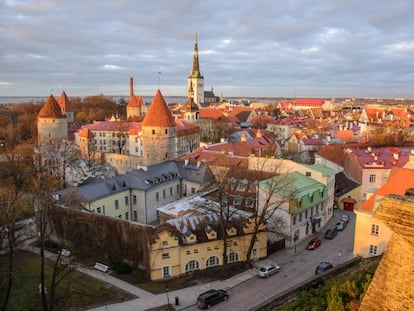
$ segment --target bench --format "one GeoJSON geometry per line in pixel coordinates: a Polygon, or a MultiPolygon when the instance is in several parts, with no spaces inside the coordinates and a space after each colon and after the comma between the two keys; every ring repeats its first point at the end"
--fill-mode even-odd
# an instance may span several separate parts
{"type": "Polygon", "coordinates": [[[106,272],[107,272],[109,268],[108,266],[98,262],[97,261],[94,267],[95,269],[105,273],[106,272]]]}
{"type": "Polygon", "coordinates": [[[66,249],[62,249],[61,254],[63,255],[61,256],[70,257],[71,256],[71,252],[70,251],[66,249]]]}

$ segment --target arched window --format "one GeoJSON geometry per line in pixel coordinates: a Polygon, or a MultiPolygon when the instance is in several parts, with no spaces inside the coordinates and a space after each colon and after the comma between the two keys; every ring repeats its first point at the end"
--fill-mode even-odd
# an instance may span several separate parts
{"type": "Polygon", "coordinates": [[[219,258],[216,256],[212,256],[207,259],[206,266],[207,268],[219,265],[219,258]]]}
{"type": "Polygon", "coordinates": [[[194,271],[199,269],[199,262],[195,260],[192,260],[188,262],[185,267],[185,272],[189,272],[194,271]]]}
{"type": "Polygon", "coordinates": [[[239,257],[237,253],[233,252],[231,252],[228,256],[227,261],[229,262],[227,263],[237,262],[239,261],[239,257]]]}

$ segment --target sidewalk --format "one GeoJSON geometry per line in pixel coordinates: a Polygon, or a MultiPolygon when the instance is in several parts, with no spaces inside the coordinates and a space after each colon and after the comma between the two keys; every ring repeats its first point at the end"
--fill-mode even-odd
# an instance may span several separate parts
{"type": "MultiPolygon", "coordinates": [[[[308,239],[306,239],[296,244],[296,253],[294,248],[287,248],[280,250],[266,258],[253,263],[254,267],[223,281],[216,281],[202,284],[156,295],[143,290],[126,282],[94,269],[78,266],[75,270],[122,289],[138,298],[127,301],[93,308],[88,310],[95,311],[111,310],[116,311],[134,311],[138,310],[142,311],[161,306],[166,305],[168,302],[173,305],[176,310],[183,310],[196,304],[197,295],[210,289],[231,289],[248,280],[256,276],[256,267],[269,263],[277,263],[283,266],[289,265],[293,258],[300,255],[305,250],[308,239]],[[178,297],[179,305],[175,306],[175,298],[178,297]]],[[[329,227],[333,226],[340,216],[338,212],[329,222],[326,226],[314,234],[316,236],[322,236],[324,231],[329,227]]],[[[38,254],[40,249],[28,245],[31,243],[29,239],[22,248],[38,254]]],[[[47,251],[45,256],[53,260],[56,255],[47,251]]],[[[352,248],[346,249],[350,256],[352,256],[352,248]]]]}

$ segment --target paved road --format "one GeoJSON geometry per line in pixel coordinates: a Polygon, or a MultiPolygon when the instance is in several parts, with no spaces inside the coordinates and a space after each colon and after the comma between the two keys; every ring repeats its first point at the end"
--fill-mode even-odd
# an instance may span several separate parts
{"type": "MultiPolygon", "coordinates": [[[[296,285],[313,277],[315,268],[319,262],[324,261],[331,262],[334,266],[350,259],[353,258],[353,247],[355,218],[353,213],[345,212],[341,212],[350,215],[350,222],[343,232],[338,232],[338,234],[333,240],[329,240],[322,238],[322,245],[317,249],[313,251],[309,251],[305,249],[308,240],[302,242],[297,245],[297,253],[290,249],[286,249],[273,254],[266,259],[260,262],[260,264],[274,262],[278,263],[281,267],[281,272],[267,279],[263,279],[254,277],[232,288],[229,292],[229,299],[211,308],[214,310],[233,311],[248,310],[253,310],[262,302],[296,285]],[[339,255],[339,250],[343,251],[339,255]]],[[[329,224],[332,228],[340,216],[338,211],[336,215],[329,224]]],[[[187,311],[194,310],[198,310],[195,305],[185,309],[187,311]]],[[[322,236],[327,227],[316,234],[322,236]]]]}

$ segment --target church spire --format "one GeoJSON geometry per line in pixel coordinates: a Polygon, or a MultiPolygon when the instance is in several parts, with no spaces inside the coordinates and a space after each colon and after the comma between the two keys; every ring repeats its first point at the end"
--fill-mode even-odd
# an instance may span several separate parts
{"type": "Polygon", "coordinates": [[[199,69],[198,49],[198,44],[197,33],[196,31],[195,36],[194,50],[193,57],[193,67],[192,71],[191,76],[196,77],[200,77],[201,75],[199,69]]]}

